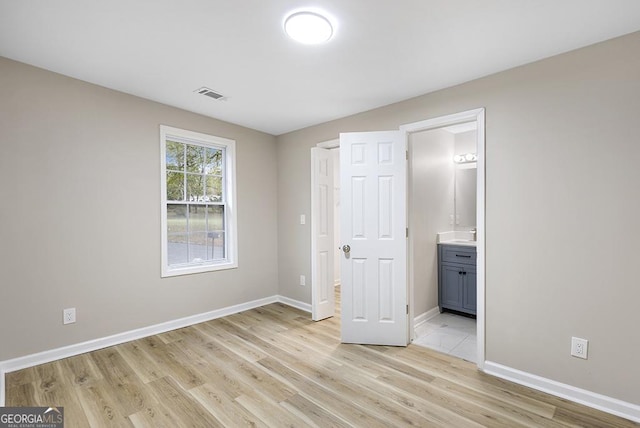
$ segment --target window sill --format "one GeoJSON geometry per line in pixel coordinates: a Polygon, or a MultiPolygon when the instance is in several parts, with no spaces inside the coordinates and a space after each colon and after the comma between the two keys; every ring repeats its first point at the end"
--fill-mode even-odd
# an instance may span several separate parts
{"type": "Polygon", "coordinates": [[[238,264],[235,262],[226,262],[226,263],[189,266],[178,268],[169,268],[165,266],[162,270],[161,277],[170,277],[209,272],[232,269],[238,268],[238,264]]]}

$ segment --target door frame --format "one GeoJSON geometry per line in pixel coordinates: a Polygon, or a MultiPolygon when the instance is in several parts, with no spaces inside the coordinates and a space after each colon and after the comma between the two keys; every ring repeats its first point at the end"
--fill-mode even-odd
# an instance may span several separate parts
{"type": "MultiPolygon", "coordinates": [[[[477,126],[477,177],[476,198],[477,202],[476,211],[477,245],[477,313],[476,317],[477,323],[477,366],[480,370],[484,370],[485,356],[485,108],[480,108],[412,123],[401,125],[400,130],[404,137],[409,150],[411,149],[408,143],[410,134],[436,129],[457,124],[475,121],[477,126]]],[[[408,294],[409,306],[409,330],[412,340],[415,334],[414,328],[415,318],[413,301],[414,289],[413,275],[408,274],[408,281],[409,290],[408,294]]],[[[409,229],[408,250],[408,273],[410,273],[413,266],[413,235],[409,229]]],[[[411,218],[407,218],[407,223],[411,228],[411,218]]],[[[410,216],[410,210],[407,210],[407,215],[410,216]]]]}
{"type": "MultiPolygon", "coordinates": [[[[477,357],[476,365],[480,370],[484,369],[485,359],[485,240],[485,108],[478,108],[470,110],[416,122],[401,125],[399,129],[405,142],[407,149],[409,149],[409,136],[413,133],[430,130],[463,123],[475,121],[477,126],[477,187],[476,192],[477,204],[476,211],[477,243],[477,357]]],[[[413,243],[411,230],[409,231],[407,259],[408,287],[407,302],[409,306],[409,318],[408,322],[410,339],[414,338],[414,307],[413,303],[414,289],[413,276],[409,274],[413,266],[413,243]]],[[[317,143],[316,147],[331,149],[339,147],[339,138],[317,143]]],[[[315,213],[311,212],[311,222],[317,221],[315,213]]],[[[312,277],[311,286],[315,287],[316,281],[312,277]]],[[[407,226],[411,219],[407,218],[407,226]]],[[[311,248],[311,254],[313,254],[314,248],[311,248]]],[[[407,208],[407,216],[410,212],[407,208]]]]}

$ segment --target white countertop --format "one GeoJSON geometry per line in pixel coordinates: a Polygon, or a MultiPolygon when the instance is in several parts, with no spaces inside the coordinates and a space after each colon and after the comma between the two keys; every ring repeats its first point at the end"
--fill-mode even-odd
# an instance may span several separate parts
{"type": "Polygon", "coordinates": [[[438,242],[440,244],[454,245],[469,246],[476,247],[477,243],[477,241],[464,240],[458,239],[453,239],[451,240],[446,240],[438,242]]]}
{"type": "Polygon", "coordinates": [[[447,232],[441,232],[437,234],[437,243],[440,244],[459,245],[476,247],[477,241],[473,240],[473,233],[470,231],[449,231],[447,232]]]}

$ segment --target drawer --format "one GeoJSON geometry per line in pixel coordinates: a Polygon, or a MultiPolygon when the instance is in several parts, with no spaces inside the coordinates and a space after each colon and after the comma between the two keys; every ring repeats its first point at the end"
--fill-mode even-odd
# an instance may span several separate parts
{"type": "Polygon", "coordinates": [[[476,265],[476,248],[468,246],[445,244],[440,244],[440,250],[441,262],[449,262],[467,264],[476,265]]]}

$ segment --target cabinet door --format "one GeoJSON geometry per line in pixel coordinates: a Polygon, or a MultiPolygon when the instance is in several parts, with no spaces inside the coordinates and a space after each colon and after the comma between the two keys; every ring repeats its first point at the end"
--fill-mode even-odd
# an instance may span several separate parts
{"type": "Polygon", "coordinates": [[[441,307],[457,310],[462,309],[463,297],[463,283],[462,267],[443,263],[441,266],[441,272],[442,276],[441,283],[441,307]]]}
{"type": "Polygon", "coordinates": [[[465,268],[463,278],[463,298],[462,305],[466,312],[476,314],[477,298],[477,281],[476,270],[469,268],[465,268]]]}

